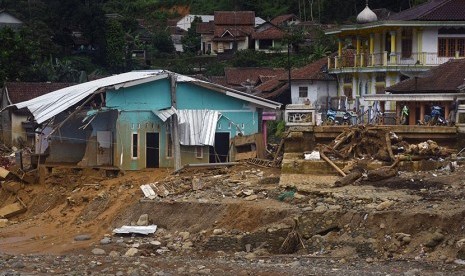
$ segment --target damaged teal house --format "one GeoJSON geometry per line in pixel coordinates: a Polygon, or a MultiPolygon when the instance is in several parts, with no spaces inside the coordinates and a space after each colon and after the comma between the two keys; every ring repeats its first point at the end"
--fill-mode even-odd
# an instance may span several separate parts
{"type": "Polygon", "coordinates": [[[25,102],[15,104],[13,108],[26,109],[30,112],[38,130],[44,133],[37,138],[36,153],[46,155],[46,163],[68,163],[84,166],[112,166],[127,170],[162,167],[167,168],[175,167],[175,159],[179,157],[181,165],[196,163],[208,163],[232,161],[230,140],[238,135],[250,135],[262,132],[262,111],[279,109],[279,103],[268,100],[218,85],[167,71],[157,70],[153,71],[134,71],[68,87],[25,102]]]}

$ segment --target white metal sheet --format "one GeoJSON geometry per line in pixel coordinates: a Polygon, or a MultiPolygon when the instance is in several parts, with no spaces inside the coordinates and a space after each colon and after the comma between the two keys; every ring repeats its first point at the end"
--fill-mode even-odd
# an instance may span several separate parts
{"type": "Polygon", "coordinates": [[[18,109],[26,107],[33,115],[37,123],[41,123],[49,119],[76,104],[85,98],[89,96],[101,88],[114,86],[115,85],[142,79],[152,77],[162,72],[160,69],[155,71],[145,71],[137,72],[139,71],[125,73],[80,84],[64,88],[27,101],[14,104],[18,109]]]}
{"type": "Polygon", "coordinates": [[[148,235],[149,234],[155,233],[156,229],[157,229],[157,225],[139,226],[126,226],[126,225],[119,228],[114,229],[113,232],[113,233],[120,234],[131,234],[131,233],[148,235]]]}
{"type": "Polygon", "coordinates": [[[170,108],[166,109],[158,110],[152,112],[157,116],[164,122],[174,114],[178,111],[172,106],[170,108]]]}
{"type": "Polygon", "coordinates": [[[178,110],[178,117],[180,121],[184,121],[184,123],[180,123],[180,141],[181,145],[198,146],[206,145],[213,146],[214,144],[214,140],[215,132],[220,113],[218,111],[210,110],[178,110]]]}

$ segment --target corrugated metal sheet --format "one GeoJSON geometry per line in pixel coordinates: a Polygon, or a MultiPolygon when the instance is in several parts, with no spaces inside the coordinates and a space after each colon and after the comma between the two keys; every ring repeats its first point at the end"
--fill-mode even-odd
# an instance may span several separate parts
{"type": "Polygon", "coordinates": [[[16,104],[14,104],[18,109],[26,107],[33,115],[37,123],[41,123],[49,119],[76,104],[101,88],[138,80],[155,76],[161,73],[161,70],[152,71],[130,72],[113,76],[92,81],[64,88],[27,101],[16,104]]]}
{"type": "Polygon", "coordinates": [[[208,110],[178,110],[178,116],[180,121],[184,121],[184,123],[180,124],[179,130],[180,134],[180,141],[181,145],[198,146],[206,145],[213,146],[214,144],[215,132],[217,124],[220,114],[218,111],[208,110]]]}
{"type": "Polygon", "coordinates": [[[178,111],[172,106],[168,109],[156,110],[152,112],[157,116],[164,122],[174,114],[178,111]]]}

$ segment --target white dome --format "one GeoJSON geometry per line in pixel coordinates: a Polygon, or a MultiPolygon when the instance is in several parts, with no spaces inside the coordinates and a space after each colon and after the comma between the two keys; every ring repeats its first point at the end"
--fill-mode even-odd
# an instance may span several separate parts
{"type": "Polygon", "coordinates": [[[358,14],[357,18],[356,19],[357,23],[363,24],[364,23],[368,23],[377,21],[378,19],[376,15],[368,6],[368,4],[367,4],[364,10],[358,14]]]}

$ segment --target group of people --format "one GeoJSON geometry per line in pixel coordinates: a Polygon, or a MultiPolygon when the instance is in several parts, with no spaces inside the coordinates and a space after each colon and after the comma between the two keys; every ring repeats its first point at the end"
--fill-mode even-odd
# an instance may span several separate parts
{"type": "MultiPolygon", "coordinates": [[[[456,96],[450,103],[449,108],[449,113],[446,119],[442,106],[438,105],[431,105],[429,114],[425,114],[424,120],[418,122],[418,124],[423,125],[425,124],[430,125],[447,125],[451,126],[455,125],[458,109],[459,103],[456,96]]],[[[403,125],[409,124],[408,123],[409,112],[410,114],[409,108],[407,104],[403,104],[400,113],[400,118],[398,122],[403,125]]]]}

